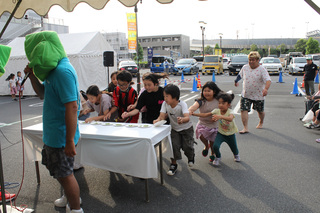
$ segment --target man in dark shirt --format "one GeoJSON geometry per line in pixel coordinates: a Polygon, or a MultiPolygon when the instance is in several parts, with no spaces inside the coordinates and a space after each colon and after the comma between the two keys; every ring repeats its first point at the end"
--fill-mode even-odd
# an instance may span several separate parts
{"type": "Polygon", "coordinates": [[[307,63],[304,67],[305,76],[304,77],[305,89],[307,97],[308,97],[312,96],[315,92],[314,87],[314,79],[316,76],[318,72],[318,68],[317,65],[314,64],[312,60],[312,57],[307,57],[307,63]],[[310,92],[311,89],[311,94],[310,92]]]}

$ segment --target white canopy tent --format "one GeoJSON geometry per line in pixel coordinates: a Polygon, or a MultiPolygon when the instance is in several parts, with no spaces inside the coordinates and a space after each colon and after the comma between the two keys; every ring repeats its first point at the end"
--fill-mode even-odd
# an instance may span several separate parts
{"type": "MultiPolygon", "coordinates": [[[[78,74],[79,86],[84,91],[91,85],[95,84],[101,89],[105,89],[107,86],[109,81],[107,77],[107,68],[103,66],[103,51],[115,51],[99,32],[91,32],[89,33],[65,34],[59,34],[59,37],[64,47],[68,57],[78,74]]],[[[16,74],[18,70],[21,71],[23,77],[24,75],[23,71],[28,62],[24,49],[24,44],[25,38],[17,38],[8,44],[12,49],[10,58],[5,68],[6,70],[5,74],[0,79],[0,95],[9,95],[10,93],[8,86],[8,81],[4,80],[12,73],[16,74]]],[[[29,80],[27,80],[25,84],[25,90],[24,95],[35,95],[29,80]]],[[[116,71],[116,53],[114,53],[114,67],[109,67],[109,76],[114,71],[116,71]]]]}

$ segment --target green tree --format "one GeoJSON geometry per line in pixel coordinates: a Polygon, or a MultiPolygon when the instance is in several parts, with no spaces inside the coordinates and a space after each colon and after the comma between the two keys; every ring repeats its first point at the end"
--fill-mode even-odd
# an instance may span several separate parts
{"type": "Polygon", "coordinates": [[[248,51],[258,51],[258,48],[256,44],[252,44],[250,47],[250,50],[248,51]]]}
{"type": "Polygon", "coordinates": [[[217,43],[214,48],[215,49],[220,49],[219,45],[217,43]]]}
{"type": "Polygon", "coordinates": [[[279,53],[280,54],[285,54],[286,50],[286,45],[284,44],[279,45],[277,46],[277,50],[279,53]]]}
{"type": "Polygon", "coordinates": [[[307,41],[306,39],[299,39],[295,45],[295,50],[299,52],[302,52],[304,54],[306,53],[307,41]]]}
{"type": "Polygon", "coordinates": [[[207,45],[204,50],[205,54],[213,54],[213,48],[209,45],[207,45]]]}
{"type": "Polygon", "coordinates": [[[304,54],[308,54],[319,53],[320,51],[319,46],[319,42],[311,37],[310,37],[307,42],[306,45],[306,53],[304,54]]]}
{"type": "Polygon", "coordinates": [[[235,49],[231,49],[230,53],[236,53],[237,51],[235,49]]]}
{"type": "MultiPolygon", "coordinates": [[[[139,62],[143,60],[143,49],[139,42],[138,43],[138,50],[139,62]]],[[[134,60],[137,61],[137,57],[135,52],[133,55],[134,56],[134,60]]]]}

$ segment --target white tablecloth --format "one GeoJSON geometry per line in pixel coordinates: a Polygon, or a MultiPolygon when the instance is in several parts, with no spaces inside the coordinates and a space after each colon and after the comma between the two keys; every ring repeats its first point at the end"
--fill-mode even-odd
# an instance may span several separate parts
{"type": "MultiPolygon", "coordinates": [[[[163,145],[162,149],[169,151],[169,156],[173,156],[170,133],[171,129],[171,125],[165,125],[158,127],[151,126],[147,128],[137,127],[128,127],[129,123],[119,127],[112,125],[108,126],[88,124],[79,124],[80,130],[81,138],[78,144],[76,160],[80,163],[114,172],[126,174],[137,177],[144,178],[157,178],[158,176],[157,156],[154,146],[162,140],[163,140],[163,145]]],[[[36,125],[30,126],[23,129],[25,140],[25,149],[29,160],[41,161],[41,151],[43,147],[42,136],[42,123],[36,125]]],[[[136,124],[140,126],[141,124],[136,124]]]]}

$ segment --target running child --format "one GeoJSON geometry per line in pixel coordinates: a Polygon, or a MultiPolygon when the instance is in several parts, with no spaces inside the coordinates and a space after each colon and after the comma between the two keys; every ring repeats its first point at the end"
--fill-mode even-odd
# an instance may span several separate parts
{"type": "Polygon", "coordinates": [[[138,114],[141,109],[145,106],[147,111],[146,114],[145,122],[148,123],[153,124],[153,121],[157,119],[159,117],[161,106],[164,100],[163,89],[159,84],[159,79],[164,78],[168,78],[168,75],[164,73],[160,74],[151,73],[148,75],[146,75],[144,80],[143,81],[145,89],[145,91],[139,96],[138,101],[136,108],[129,112],[126,112],[122,113],[122,118],[126,118],[138,114]]]}
{"type": "Polygon", "coordinates": [[[8,85],[10,89],[10,93],[12,98],[12,101],[17,101],[16,95],[17,91],[15,78],[15,74],[12,73],[7,77],[6,81],[9,81],[9,85],[8,85]]]}
{"type": "Polygon", "coordinates": [[[218,97],[217,97],[219,101],[219,109],[214,109],[212,112],[212,120],[215,121],[219,121],[219,123],[218,132],[213,145],[214,152],[216,156],[212,164],[216,166],[220,165],[221,155],[220,151],[220,147],[223,142],[226,142],[230,148],[233,153],[234,157],[234,161],[239,162],[240,162],[240,158],[239,153],[237,146],[236,138],[235,133],[237,133],[238,129],[234,121],[234,116],[230,108],[232,100],[234,99],[234,94],[221,93],[218,97]]]}
{"type": "Polygon", "coordinates": [[[181,160],[182,158],[180,150],[181,148],[183,150],[185,155],[188,159],[188,163],[189,167],[193,166],[195,161],[194,146],[194,142],[193,133],[194,135],[193,125],[189,117],[189,113],[187,105],[183,100],[179,100],[180,96],[180,91],[177,86],[172,84],[168,84],[164,89],[164,100],[165,100],[162,104],[159,117],[152,123],[156,123],[162,120],[169,118],[171,127],[171,138],[173,150],[174,158],[171,158],[171,163],[170,168],[167,174],[172,176],[176,173],[178,165],[177,164],[177,160],[181,160]]]}
{"type": "Polygon", "coordinates": [[[205,146],[202,152],[202,156],[206,157],[210,148],[211,148],[211,155],[208,157],[211,163],[214,159],[214,153],[213,146],[218,130],[218,122],[213,122],[211,113],[214,109],[218,108],[218,101],[217,96],[221,91],[219,87],[212,81],[207,81],[202,88],[201,98],[196,100],[194,104],[189,108],[189,114],[195,116],[199,116],[199,121],[196,126],[196,138],[201,140],[205,146]],[[200,113],[194,113],[198,108],[200,113]]]}
{"type": "Polygon", "coordinates": [[[135,116],[131,116],[127,119],[124,119],[120,117],[124,112],[131,111],[129,110],[128,110],[130,105],[134,105],[137,101],[138,95],[135,89],[131,87],[132,80],[132,76],[130,72],[126,71],[120,71],[116,76],[118,84],[118,85],[113,92],[113,97],[114,105],[108,113],[105,118],[106,120],[110,118],[112,114],[118,110],[119,119],[118,117],[117,120],[118,122],[122,122],[126,121],[128,123],[137,123],[139,118],[139,114],[133,115],[135,116]]]}

